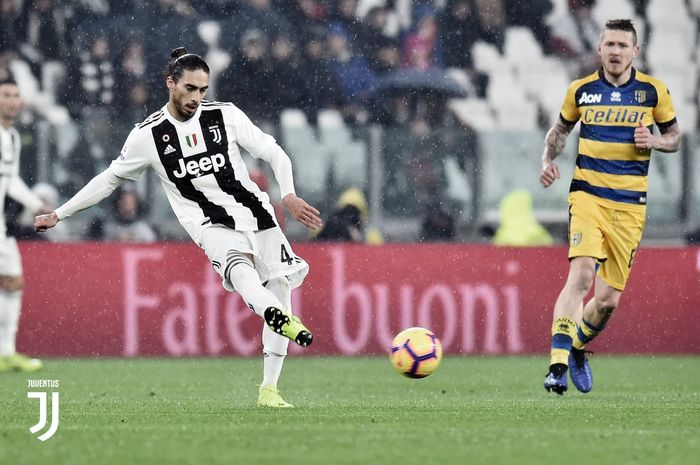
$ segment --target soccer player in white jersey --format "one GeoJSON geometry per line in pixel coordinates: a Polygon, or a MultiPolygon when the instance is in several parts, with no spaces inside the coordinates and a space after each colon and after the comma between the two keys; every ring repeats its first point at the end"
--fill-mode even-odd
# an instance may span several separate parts
{"type": "Polygon", "coordinates": [[[13,79],[0,80],[0,373],[13,370],[30,372],[38,370],[43,366],[41,361],[16,353],[15,342],[21,308],[23,281],[21,259],[16,239],[7,236],[4,208],[6,194],[10,196],[34,212],[43,213],[50,211],[36,195],[28,188],[19,175],[19,162],[21,143],[19,134],[13,126],[21,108],[21,103],[18,85],[13,79]]]}
{"type": "Polygon", "coordinates": [[[180,48],[173,51],[164,73],[169,95],[168,103],[132,130],[120,154],[105,171],[94,178],[70,200],[50,214],[38,216],[34,227],[42,232],[74,214],[99,202],[124,181],[136,179],[144,169],[151,168],[158,175],[174,212],[185,229],[206,254],[227,290],[238,292],[253,311],[264,319],[263,332],[264,372],[257,405],[267,407],[292,407],[278,394],[277,385],[290,338],[303,347],[312,342],[312,334],[291,311],[291,289],[299,286],[308,272],[308,264],[294,253],[276,221],[268,196],[251,180],[239,150],[240,145],[253,156],[269,162],[279,185],[283,202],[294,218],[310,229],[321,228],[320,212],[295,195],[291,161],[274,139],[255,126],[243,112],[232,104],[203,100],[209,84],[209,67],[201,57],[180,48]]]}

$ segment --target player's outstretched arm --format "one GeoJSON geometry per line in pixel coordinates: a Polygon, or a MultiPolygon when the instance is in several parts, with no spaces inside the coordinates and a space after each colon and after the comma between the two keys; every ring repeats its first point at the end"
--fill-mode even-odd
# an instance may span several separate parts
{"type": "Polygon", "coordinates": [[[40,232],[44,231],[56,225],[59,221],[67,218],[78,212],[88,208],[96,204],[111,194],[125,179],[118,177],[108,168],[96,176],[84,187],[63,205],[58,208],[53,212],[46,215],[40,215],[35,218],[35,229],[40,232]]]}
{"type": "Polygon", "coordinates": [[[283,198],[283,202],[294,218],[308,228],[314,230],[316,230],[322,227],[322,221],[319,215],[321,213],[305,201],[294,194],[290,193],[283,198]]]}
{"type": "Polygon", "coordinates": [[[558,166],[552,161],[561,154],[565,146],[566,138],[574,127],[566,124],[559,120],[547,133],[545,139],[545,146],[541,161],[540,183],[546,188],[556,181],[560,176],[558,166]]]}

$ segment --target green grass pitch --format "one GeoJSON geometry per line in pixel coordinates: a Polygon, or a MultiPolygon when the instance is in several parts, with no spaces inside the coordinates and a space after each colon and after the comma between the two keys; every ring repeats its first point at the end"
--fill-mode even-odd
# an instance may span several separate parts
{"type": "Polygon", "coordinates": [[[594,391],[584,396],[571,389],[564,397],[546,393],[541,386],[548,360],[544,357],[448,357],[434,375],[422,380],[410,380],[395,373],[386,358],[289,358],[280,385],[281,393],[297,408],[285,411],[257,409],[255,404],[261,372],[261,359],[46,359],[47,369],[34,374],[0,373],[0,464],[302,464],[418,464],[422,465],[445,464],[700,464],[700,357],[596,357],[592,360],[595,378],[594,391]],[[60,383],[60,425],[55,436],[42,443],[28,430],[38,419],[38,401],[27,398],[27,379],[58,379],[60,383]]]}

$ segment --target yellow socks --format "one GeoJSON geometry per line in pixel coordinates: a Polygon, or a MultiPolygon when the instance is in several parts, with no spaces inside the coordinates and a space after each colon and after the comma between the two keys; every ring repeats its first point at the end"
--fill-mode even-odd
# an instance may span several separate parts
{"type": "Polygon", "coordinates": [[[573,347],[580,350],[584,348],[585,344],[589,342],[595,338],[605,327],[604,325],[600,326],[595,326],[588,322],[584,319],[582,319],[582,324],[576,328],[576,332],[573,338],[573,347]]]}
{"type": "Polygon", "coordinates": [[[555,320],[552,326],[551,361],[550,365],[561,364],[568,366],[568,359],[572,347],[573,341],[577,334],[577,325],[572,319],[564,317],[555,320]]]}

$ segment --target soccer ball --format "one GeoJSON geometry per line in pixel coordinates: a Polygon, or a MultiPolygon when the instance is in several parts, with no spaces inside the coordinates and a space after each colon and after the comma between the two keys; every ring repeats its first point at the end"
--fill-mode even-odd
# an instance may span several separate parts
{"type": "Polygon", "coordinates": [[[401,374],[410,378],[423,378],[428,376],[434,372],[439,365],[442,358],[442,346],[440,341],[431,331],[421,327],[412,327],[402,331],[393,339],[390,356],[390,360],[395,369],[401,374]]]}

